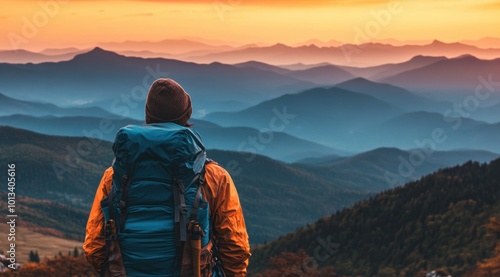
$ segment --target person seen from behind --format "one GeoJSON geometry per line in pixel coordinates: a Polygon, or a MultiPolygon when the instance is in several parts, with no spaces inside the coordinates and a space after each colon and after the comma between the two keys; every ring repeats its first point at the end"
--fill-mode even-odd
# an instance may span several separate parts
{"type": "Polygon", "coordinates": [[[206,158],[205,148],[199,135],[193,130],[188,122],[192,113],[191,97],[175,80],[162,78],[153,82],[149,90],[145,106],[146,124],[141,126],[128,125],[117,133],[113,148],[115,159],[112,166],[105,171],[97,190],[88,220],[83,248],[88,261],[101,276],[246,276],[250,249],[243,213],[236,188],[229,173],[215,162],[206,158]]]}

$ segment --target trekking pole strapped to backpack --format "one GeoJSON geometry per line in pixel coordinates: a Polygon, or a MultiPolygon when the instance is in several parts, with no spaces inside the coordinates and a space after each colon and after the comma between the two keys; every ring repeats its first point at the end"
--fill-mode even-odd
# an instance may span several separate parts
{"type": "Polygon", "coordinates": [[[204,235],[204,233],[200,226],[198,222],[192,221],[191,221],[189,225],[190,226],[191,238],[192,259],[193,267],[193,276],[196,277],[201,277],[201,273],[200,269],[201,269],[200,263],[202,246],[201,245],[201,239],[204,235]]]}

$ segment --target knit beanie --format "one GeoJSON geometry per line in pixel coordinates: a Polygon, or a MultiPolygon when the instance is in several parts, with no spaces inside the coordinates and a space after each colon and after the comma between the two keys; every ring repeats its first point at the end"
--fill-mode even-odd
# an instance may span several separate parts
{"type": "Polygon", "coordinates": [[[187,126],[192,113],[192,108],[190,96],[178,83],[171,79],[160,78],[154,81],[149,90],[146,102],[145,111],[147,124],[154,123],[169,122],[173,122],[183,126],[187,126]]]}

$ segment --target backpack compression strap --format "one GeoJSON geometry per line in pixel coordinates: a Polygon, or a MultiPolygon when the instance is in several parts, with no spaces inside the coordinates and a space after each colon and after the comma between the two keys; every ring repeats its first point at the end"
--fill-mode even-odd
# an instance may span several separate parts
{"type": "MultiPolygon", "coordinates": [[[[184,245],[186,241],[188,225],[186,221],[187,209],[185,202],[185,195],[184,197],[185,188],[181,181],[179,180],[174,183],[178,185],[176,187],[174,184],[174,190],[175,220],[176,246],[176,256],[175,265],[178,270],[181,270],[184,251],[184,245]]],[[[189,220],[191,221],[196,220],[201,201],[201,190],[202,186],[205,182],[204,178],[205,170],[203,169],[201,173],[195,175],[193,179],[189,184],[188,187],[198,181],[199,185],[193,203],[189,220]]]]}
{"type": "Polygon", "coordinates": [[[174,198],[174,221],[175,225],[176,245],[176,254],[175,267],[180,271],[182,263],[183,250],[187,235],[186,225],[187,207],[185,201],[185,187],[180,179],[175,179],[173,188],[174,198]]]}
{"type": "Polygon", "coordinates": [[[127,216],[127,208],[128,190],[131,182],[130,178],[126,175],[122,178],[122,199],[119,201],[118,206],[119,207],[121,211],[120,218],[120,231],[123,231],[125,224],[127,216]]]}
{"type": "Polygon", "coordinates": [[[187,225],[186,221],[187,211],[187,207],[185,201],[185,187],[181,180],[179,179],[174,181],[174,190],[173,188],[174,196],[174,207],[175,205],[174,214],[174,221],[176,225],[176,232],[178,237],[178,241],[182,242],[186,241],[187,234],[186,229],[182,227],[187,225]]]}

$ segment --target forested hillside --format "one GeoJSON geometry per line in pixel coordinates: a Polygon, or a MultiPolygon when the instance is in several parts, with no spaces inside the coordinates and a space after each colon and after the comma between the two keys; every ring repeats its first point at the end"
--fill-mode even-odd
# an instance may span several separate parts
{"type": "Polygon", "coordinates": [[[254,249],[251,264],[252,273],[262,272],[266,268],[272,267],[268,262],[270,258],[285,252],[295,253],[303,248],[320,268],[331,266],[339,276],[413,276],[419,272],[439,268],[443,268],[455,277],[463,275],[471,270],[481,261],[493,255],[494,238],[487,236],[486,226],[490,217],[500,216],[500,158],[488,164],[469,162],[463,165],[442,170],[399,188],[387,191],[347,209],[342,210],[311,225],[298,230],[262,247],[254,249]]]}

